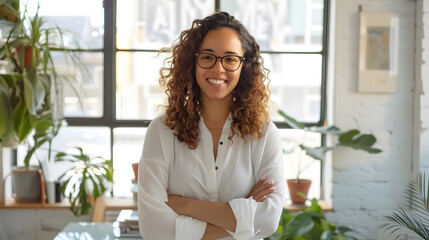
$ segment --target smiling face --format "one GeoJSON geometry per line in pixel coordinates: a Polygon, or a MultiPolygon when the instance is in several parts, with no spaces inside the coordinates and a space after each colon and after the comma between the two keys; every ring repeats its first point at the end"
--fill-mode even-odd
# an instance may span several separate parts
{"type": "MultiPolygon", "coordinates": [[[[226,71],[222,65],[220,59],[217,59],[216,63],[212,68],[208,69],[201,68],[197,63],[196,66],[196,79],[201,91],[201,96],[203,104],[208,101],[221,101],[225,103],[232,103],[232,92],[236,86],[239,80],[243,63],[236,71],[226,71]]],[[[210,53],[220,57],[228,55],[233,55],[243,57],[244,55],[241,42],[237,33],[231,28],[224,27],[218,29],[212,30],[207,33],[200,45],[199,53],[210,53]]],[[[224,59],[225,63],[228,59],[224,59]]]]}

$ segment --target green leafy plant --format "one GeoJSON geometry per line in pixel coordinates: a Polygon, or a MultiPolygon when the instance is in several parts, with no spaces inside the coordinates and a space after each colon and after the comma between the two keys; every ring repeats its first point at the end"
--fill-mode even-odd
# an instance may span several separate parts
{"type": "MultiPolygon", "coordinates": [[[[0,59],[9,62],[9,73],[0,75],[0,106],[2,110],[0,117],[0,143],[4,146],[14,146],[21,143],[26,142],[28,146],[28,153],[24,160],[25,169],[29,169],[29,162],[36,149],[46,142],[49,142],[49,155],[52,140],[56,135],[63,124],[62,107],[62,89],[67,85],[71,87],[80,100],[78,92],[74,86],[78,83],[74,75],[63,75],[57,73],[51,51],[58,49],[66,49],[64,43],[65,38],[77,44],[74,36],[56,27],[49,27],[44,18],[38,15],[38,10],[34,17],[28,16],[26,7],[24,12],[16,25],[14,26],[4,44],[0,49],[0,59]],[[26,140],[33,130],[35,133],[33,145],[26,140]]],[[[67,62],[82,69],[78,59],[70,50],[61,50],[67,62]]]]}
{"type": "Polygon", "coordinates": [[[429,239],[429,177],[424,174],[419,173],[415,179],[409,183],[404,191],[404,197],[405,203],[398,206],[400,210],[395,210],[390,214],[386,215],[383,219],[387,221],[380,225],[379,228],[389,233],[397,239],[402,239],[401,237],[409,238],[408,234],[400,231],[405,229],[414,233],[424,239],[429,239]]]}
{"type": "Polygon", "coordinates": [[[103,195],[108,189],[105,184],[113,181],[113,168],[111,160],[107,160],[101,157],[97,157],[91,158],[83,152],[82,148],[76,147],[80,154],[69,154],[62,152],[57,153],[55,160],[57,162],[71,162],[75,165],[57,179],[62,182],[61,184],[61,193],[68,198],[70,202],[70,210],[76,215],[87,215],[91,209],[91,205],[98,197],[103,195]],[[93,196],[93,200],[89,198],[93,196]]]}
{"type": "MultiPolygon", "coordinates": [[[[278,110],[278,114],[283,117],[285,121],[290,127],[294,129],[298,129],[302,130],[306,132],[312,132],[329,135],[336,137],[338,141],[335,145],[331,146],[324,146],[312,147],[304,145],[303,143],[299,144],[300,149],[302,150],[309,156],[316,160],[323,161],[327,152],[334,149],[338,147],[349,147],[354,149],[361,150],[365,151],[369,153],[380,153],[381,149],[373,148],[373,146],[376,142],[376,138],[371,134],[361,134],[359,130],[355,129],[349,130],[345,132],[341,131],[338,127],[334,126],[318,126],[306,127],[304,123],[298,121],[292,117],[281,110],[278,110]]],[[[296,179],[300,179],[300,175],[308,166],[303,167],[298,167],[296,179]]],[[[284,150],[285,154],[289,151],[284,150]]]]}
{"type": "Polygon", "coordinates": [[[345,234],[354,230],[343,226],[337,226],[333,223],[326,220],[321,208],[316,199],[311,199],[311,205],[307,207],[302,211],[297,213],[291,213],[284,209],[276,232],[271,236],[264,240],[356,240],[356,238],[348,236],[345,234]]]}

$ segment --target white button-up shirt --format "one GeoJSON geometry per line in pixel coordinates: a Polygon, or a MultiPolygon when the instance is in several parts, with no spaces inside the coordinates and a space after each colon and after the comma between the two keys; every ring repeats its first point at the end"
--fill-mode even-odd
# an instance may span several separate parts
{"type": "Polygon", "coordinates": [[[206,223],[191,217],[177,214],[165,204],[170,193],[196,199],[214,201],[229,202],[237,221],[237,226],[235,232],[228,232],[232,235],[222,239],[260,239],[271,235],[277,228],[280,216],[284,205],[285,195],[285,184],[281,142],[278,130],[272,122],[265,123],[263,136],[256,140],[249,140],[245,141],[236,133],[232,139],[228,139],[231,134],[231,116],[226,122],[223,128],[219,143],[216,162],[214,158],[212,137],[202,118],[199,123],[200,132],[198,145],[197,149],[191,149],[183,142],[179,142],[171,130],[165,124],[165,115],[153,120],[149,126],[145,138],[143,152],[139,165],[139,181],[138,204],[140,232],[145,240],[168,240],[172,239],[183,240],[201,239],[205,231],[206,223]],[[263,202],[257,202],[251,198],[245,198],[257,181],[264,177],[269,181],[273,181],[275,191],[267,196],[263,202]]]}

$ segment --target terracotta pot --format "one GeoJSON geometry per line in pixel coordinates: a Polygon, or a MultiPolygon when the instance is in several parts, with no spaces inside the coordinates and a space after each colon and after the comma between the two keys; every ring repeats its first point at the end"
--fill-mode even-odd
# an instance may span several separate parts
{"type": "Polygon", "coordinates": [[[306,179],[302,179],[296,180],[298,179],[288,179],[287,182],[291,199],[292,203],[295,204],[305,204],[306,199],[296,194],[299,192],[304,193],[302,194],[307,195],[311,184],[311,180],[306,179]]]}
{"type": "MultiPolygon", "coordinates": [[[[27,68],[30,66],[32,59],[33,54],[33,50],[32,46],[26,46],[24,49],[24,67],[27,68]]],[[[17,48],[17,51],[19,57],[20,49],[21,48],[17,48]]]]}

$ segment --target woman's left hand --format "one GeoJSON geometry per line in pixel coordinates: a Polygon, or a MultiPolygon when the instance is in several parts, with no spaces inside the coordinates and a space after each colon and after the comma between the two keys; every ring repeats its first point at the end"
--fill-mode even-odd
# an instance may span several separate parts
{"type": "Polygon", "coordinates": [[[266,199],[267,195],[273,192],[274,192],[274,187],[273,189],[274,184],[272,181],[266,182],[266,179],[264,178],[262,179],[260,179],[253,187],[249,193],[246,197],[246,198],[250,198],[251,197],[257,202],[262,202],[266,199]]]}

